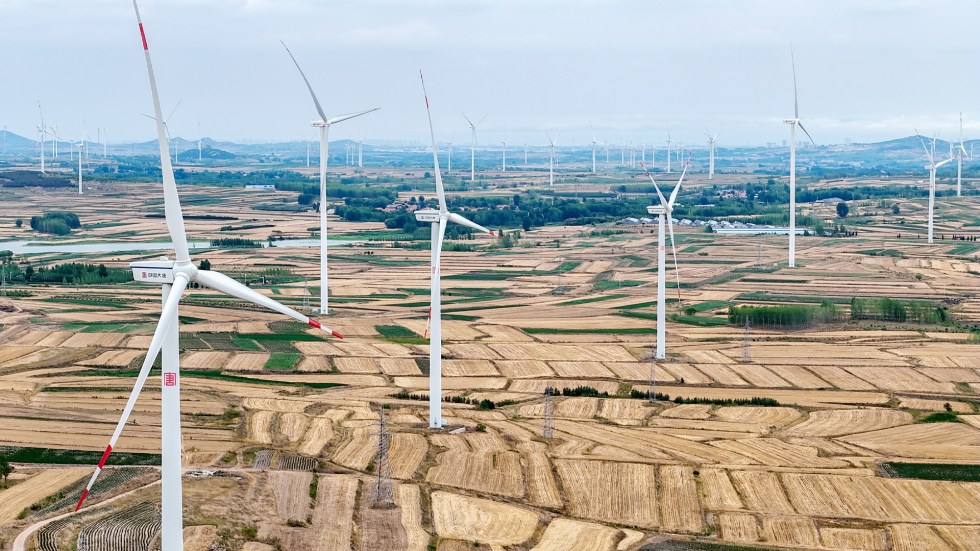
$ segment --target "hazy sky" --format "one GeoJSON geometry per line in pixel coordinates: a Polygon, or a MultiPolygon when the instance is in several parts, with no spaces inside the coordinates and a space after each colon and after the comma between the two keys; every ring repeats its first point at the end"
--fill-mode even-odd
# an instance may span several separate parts
{"type": "MultiPolygon", "coordinates": [[[[329,116],[376,106],[383,110],[333,127],[331,137],[426,141],[427,131],[418,71],[424,69],[439,141],[469,142],[463,111],[476,118],[488,115],[478,134],[481,144],[546,143],[545,131],[562,132],[558,145],[584,144],[591,140],[590,121],[600,141],[662,144],[667,120],[675,141],[702,144],[706,125],[721,131],[720,146],[782,142],[788,131],[781,119],[792,114],[791,40],[795,46],[802,120],[818,143],[879,140],[911,134],[912,127],[949,138],[957,136],[957,112],[964,111],[967,137],[980,137],[980,87],[976,33],[980,3],[972,1],[864,0],[346,0],[143,0],[141,7],[166,113],[182,98],[183,102],[169,125],[176,136],[196,138],[198,118],[204,135],[229,140],[297,140],[311,135],[315,110],[299,76],[278,40],[285,40],[308,74],[329,116]]],[[[34,137],[38,123],[37,100],[65,139],[108,127],[110,141],[151,138],[152,122],[138,114],[152,112],[147,80],[132,4],[127,0],[0,0],[0,120],[12,131],[34,137]]]]}

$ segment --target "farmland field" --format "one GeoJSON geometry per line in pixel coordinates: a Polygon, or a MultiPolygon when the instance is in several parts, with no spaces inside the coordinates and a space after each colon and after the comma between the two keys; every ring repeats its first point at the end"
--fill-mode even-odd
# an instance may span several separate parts
{"type": "MultiPolygon", "coordinates": [[[[181,307],[182,433],[185,468],[221,474],[184,477],[186,540],[205,549],[216,542],[228,549],[411,549],[503,549],[637,551],[662,539],[694,549],[818,549],[822,551],[970,549],[980,535],[980,485],[973,473],[980,453],[980,345],[968,328],[980,320],[975,258],[949,255],[955,244],[927,247],[912,235],[924,223],[922,197],[902,198],[903,225],[886,212],[852,238],[799,237],[800,268],[785,267],[785,237],[718,235],[676,226],[681,290],[669,290],[666,360],[654,362],[656,236],[644,225],[534,226],[512,247],[465,238],[444,253],[443,430],[428,430],[428,248],[379,222],[351,222],[331,213],[331,231],[355,244],[331,249],[329,325],[345,336],[343,341],[204,288],[189,289],[181,307]],[[823,300],[840,308],[840,320],[803,327],[729,325],[727,306],[820,305],[823,300]],[[888,298],[939,305],[950,316],[947,324],[850,319],[852,298],[888,298]],[[374,508],[380,406],[385,406],[395,507],[374,508]],[[544,437],[549,387],[552,435],[544,437]],[[405,242],[373,240],[383,234],[405,242]]],[[[0,488],[0,541],[10,542],[26,524],[68,511],[111,435],[159,316],[159,288],[136,283],[85,286],[17,283],[0,303],[0,452],[11,456],[15,470],[0,488]]],[[[162,375],[154,369],[107,466],[140,461],[139,473],[107,470],[89,498],[94,505],[131,489],[135,493],[85,516],[50,525],[41,548],[109,543],[121,530],[130,543],[155,537],[162,375]]],[[[58,242],[133,241],[133,252],[14,255],[20,269],[77,260],[121,268],[148,255],[137,250],[142,239],[165,240],[163,220],[130,220],[124,213],[150,205],[158,186],[120,182],[118,190],[97,182],[73,207],[88,225],[58,242]]],[[[300,309],[319,273],[318,253],[302,248],[212,249],[204,253],[215,269],[249,281],[254,290],[300,309]],[[254,278],[260,272],[277,282],[264,285],[254,278]]],[[[266,243],[270,232],[308,238],[312,213],[256,210],[254,200],[296,202],[296,193],[181,184],[186,213],[261,220],[272,227],[240,230],[247,238],[266,243]]],[[[12,222],[20,213],[59,207],[60,193],[4,189],[0,209],[0,238],[35,239],[12,222]]],[[[540,172],[515,172],[519,187],[452,187],[459,199],[521,194],[542,184],[540,172]]],[[[960,203],[941,199],[947,233],[977,231],[964,225],[978,205],[973,194],[960,203]]],[[[364,173],[416,186],[400,196],[430,194],[431,179],[370,167],[364,173]]],[[[228,237],[222,226],[252,224],[191,217],[187,230],[198,239],[228,237]]],[[[582,177],[582,191],[608,192],[618,179],[582,177]]],[[[691,196],[715,184],[694,173],[691,196]]],[[[804,209],[833,218],[833,206],[807,204],[804,209]]],[[[876,201],[848,201],[856,211],[875,211],[876,201]]],[[[745,174],[726,174],[734,186],[756,181],[745,174]]],[[[347,178],[364,177],[342,166],[332,167],[347,178]]]]}

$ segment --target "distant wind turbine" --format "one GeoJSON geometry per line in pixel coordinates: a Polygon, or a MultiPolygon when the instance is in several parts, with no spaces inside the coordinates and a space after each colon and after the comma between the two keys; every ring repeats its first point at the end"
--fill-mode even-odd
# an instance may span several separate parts
{"type": "Polygon", "coordinates": [[[506,141],[502,141],[502,172],[506,172],[506,159],[507,147],[507,143],[506,141]]]}
{"type": "Polygon", "coordinates": [[[715,146],[717,137],[720,132],[716,132],[713,136],[706,128],[706,136],[708,137],[709,153],[709,167],[708,180],[713,179],[715,163],[715,146]]]}
{"type": "Polygon", "coordinates": [[[475,148],[477,144],[477,137],[476,130],[477,126],[483,122],[487,115],[486,115],[474,124],[463,112],[464,117],[470,126],[472,139],[471,144],[471,182],[475,180],[475,148]]]}
{"type": "MultiPolygon", "coordinates": [[[[957,156],[957,197],[961,197],[962,177],[962,164],[964,156],[966,156],[966,151],[964,146],[962,113],[960,113],[960,142],[958,147],[957,156]]],[[[972,143],[971,146],[971,154],[968,158],[972,161],[972,143]]]]}
{"type": "Polygon", "coordinates": [[[671,173],[671,138],[669,128],[669,123],[667,123],[666,128],[667,135],[666,144],[666,159],[667,157],[666,173],[671,173]]]}
{"type": "MultiPolygon", "coordinates": [[[[596,138],[595,134],[593,129],[592,142],[591,140],[592,149],[591,154],[592,152],[592,173],[596,173],[596,149],[599,144],[596,138]]],[[[590,126],[591,128],[591,123],[590,126]]]]}
{"type": "Polygon", "coordinates": [[[554,166],[556,162],[556,144],[557,138],[560,134],[554,139],[551,138],[550,134],[546,133],[548,137],[550,145],[549,166],[549,185],[553,187],[554,181],[554,166]]]}
{"type": "Polygon", "coordinates": [[[797,86],[795,67],[795,56],[791,46],[791,61],[793,74],[794,96],[794,117],[783,121],[785,123],[790,125],[790,160],[789,177],[790,181],[789,198],[789,246],[788,267],[795,267],[796,207],[796,129],[798,125],[815,146],[815,142],[803,126],[799,117],[797,86]]]}
{"type": "Polygon", "coordinates": [[[932,139],[932,151],[927,147],[921,135],[915,130],[916,134],[919,138],[925,151],[929,164],[924,167],[930,171],[928,208],[928,224],[927,243],[932,245],[933,241],[934,213],[936,184],[936,173],[937,169],[953,160],[952,144],[949,158],[937,163],[935,159],[935,148],[936,138],[932,139]]]}
{"type": "Polygon", "coordinates": [[[319,205],[320,231],[320,313],[326,315],[328,311],[328,254],[327,231],[327,180],[326,171],[328,160],[328,143],[329,129],[331,125],[372,112],[380,108],[375,108],[328,118],[316,96],[312,86],[300,67],[296,59],[283,41],[281,42],[301,75],[312,97],[316,109],[321,119],[312,122],[313,127],[319,128],[320,134],[320,201],[319,205]]]}

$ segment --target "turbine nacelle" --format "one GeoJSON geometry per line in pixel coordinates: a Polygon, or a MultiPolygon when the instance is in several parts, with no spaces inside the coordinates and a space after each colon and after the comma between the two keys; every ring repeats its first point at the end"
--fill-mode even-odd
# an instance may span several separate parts
{"type": "Polygon", "coordinates": [[[667,210],[664,206],[660,205],[652,205],[647,207],[648,213],[652,215],[658,215],[667,214],[667,210]]]}

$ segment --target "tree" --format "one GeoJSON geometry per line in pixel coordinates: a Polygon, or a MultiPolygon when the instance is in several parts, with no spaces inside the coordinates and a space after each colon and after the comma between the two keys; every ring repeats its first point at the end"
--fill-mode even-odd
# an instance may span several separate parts
{"type": "Polygon", "coordinates": [[[532,222],[530,217],[524,217],[522,220],[522,226],[525,231],[529,231],[531,228],[532,222]]]}
{"type": "Polygon", "coordinates": [[[23,224],[23,220],[19,218],[18,217],[15,221],[15,227],[20,228],[21,228],[23,224]]]}
{"type": "Polygon", "coordinates": [[[108,277],[109,274],[107,269],[105,265],[104,264],[100,264],[98,268],[98,275],[100,278],[104,278],[108,277]]]}
{"type": "Polygon", "coordinates": [[[896,203],[892,205],[892,210],[893,214],[897,215],[901,213],[901,211],[900,207],[898,203],[896,203]]]}
{"type": "Polygon", "coordinates": [[[10,463],[8,459],[5,454],[0,454],[0,476],[2,476],[5,485],[6,485],[8,477],[14,470],[14,467],[10,463]]]}
{"type": "Polygon", "coordinates": [[[837,203],[836,209],[837,213],[840,218],[846,218],[850,209],[844,201],[837,203]]]}
{"type": "Polygon", "coordinates": [[[208,259],[204,259],[200,262],[199,269],[202,270],[207,271],[211,270],[211,264],[209,260],[208,259]]]}

